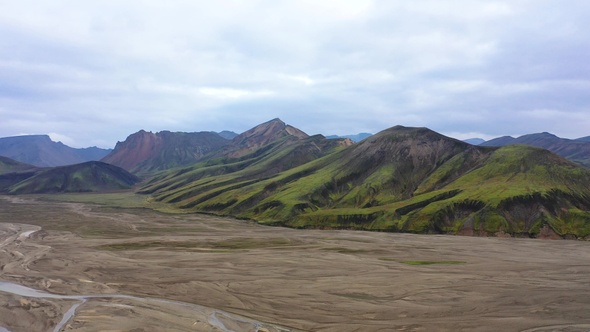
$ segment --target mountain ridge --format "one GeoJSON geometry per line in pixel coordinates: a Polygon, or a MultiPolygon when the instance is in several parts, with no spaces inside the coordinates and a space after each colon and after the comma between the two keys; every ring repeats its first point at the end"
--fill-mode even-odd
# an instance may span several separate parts
{"type": "Polygon", "coordinates": [[[264,224],[279,225],[302,228],[340,228],[422,233],[439,233],[491,235],[508,234],[515,236],[539,236],[545,226],[561,237],[572,236],[583,238],[590,236],[590,171],[543,149],[518,145],[503,147],[478,147],[434,132],[429,129],[397,126],[385,130],[359,143],[340,148],[294,167],[270,174],[253,178],[237,176],[248,172],[253,165],[246,165],[237,173],[202,173],[198,179],[180,181],[187,173],[170,174],[157,179],[140,189],[140,193],[150,194],[155,200],[171,204],[178,209],[193,212],[203,212],[256,220],[264,224]]]}
{"type": "Polygon", "coordinates": [[[133,173],[139,174],[143,174],[186,165],[196,162],[209,153],[213,152],[230,143],[228,140],[223,138],[216,133],[210,132],[195,132],[191,133],[163,131],[154,133],[141,130],[133,134],[129,135],[125,141],[117,143],[114,150],[108,155],[101,159],[101,161],[118,166],[133,173]]]}
{"type": "Polygon", "coordinates": [[[357,133],[359,134],[341,135],[329,135],[325,137],[329,139],[346,138],[351,139],[352,141],[356,143],[361,141],[373,135],[372,133],[357,133]]]}
{"type": "Polygon", "coordinates": [[[588,168],[590,168],[590,142],[583,141],[583,138],[575,140],[561,138],[553,134],[546,132],[530,134],[520,136],[516,138],[509,136],[505,136],[490,140],[479,145],[482,146],[504,146],[512,144],[523,144],[543,148],[553,152],[567,159],[575,162],[588,168]]]}
{"type": "Polygon", "coordinates": [[[110,149],[101,149],[96,147],[84,148],[80,149],[72,148],[60,142],[56,142],[52,141],[49,135],[24,135],[22,136],[16,136],[0,138],[0,156],[4,156],[14,160],[40,167],[49,167],[69,165],[100,159],[110,152],[110,149]]]}

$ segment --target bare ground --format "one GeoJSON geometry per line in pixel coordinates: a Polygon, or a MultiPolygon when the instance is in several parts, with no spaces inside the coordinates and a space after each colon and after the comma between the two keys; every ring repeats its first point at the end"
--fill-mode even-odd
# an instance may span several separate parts
{"type": "MultiPolygon", "coordinates": [[[[219,319],[227,329],[238,331],[257,330],[253,325],[240,322],[239,318],[215,314],[216,309],[295,330],[326,331],[590,331],[590,242],[581,241],[510,239],[340,231],[298,230],[260,226],[250,222],[200,215],[168,215],[144,209],[120,209],[73,203],[56,203],[3,197],[0,201],[0,279],[57,294],[72,295],[124,294],[138,296],[146,300],[100,298],[82,303],[62,331],[221,331],[211,320],[219,319]],[[164,299],[196,304],[209,308],[207,312],[196,312],[194,308],[152,299],[164,299]]],[[[77,301],[57,299],[35,299],[0,292],[0,326],[12,331],[52,331],[63,315],[77,301]]]]}

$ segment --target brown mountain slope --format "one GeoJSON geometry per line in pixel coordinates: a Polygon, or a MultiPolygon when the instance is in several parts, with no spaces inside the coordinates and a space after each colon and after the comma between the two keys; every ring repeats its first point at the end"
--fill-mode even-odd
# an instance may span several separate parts
{"type": "MultiPolygon", "coordinates": [[[[256,181],[299,166],[323,157],[336,151],[354,144],[350,139],[328,139],[321,135],[309,136],[300,130],[285,124],[280,119],[275,119],[259,125],[238,136],[231,144],[216,152],[204,157],[201,161],[193,165],[154,176],[149,181],[139,192],[146,194],[169,190],[169,195],[174,196],[176,191],[171,189],[187,186],[192,186],[201,179],[213,176],[228,176],[239,181],[256,181]],[[173,182],[169,183],[164,179],[175,178],[173,182]],[[152,186],[155,182],[159,185],[152,186]]],[[[209,183],[209,188],[223,186],[223,180],[218,183],[209,183]]],[[[192,193],[182,193],[182,197],[192,193]]]]}
{"type": "Polygon", "coordinates": [[[283,139],[290,141],[296,141],[310,137],[306,133],[296,128],[286,124],[277,118],[261,124],[235,137],[227,147],[219,151],[215,156],[222,156],[234,158],[240,157],[278,140],[283,139]]]}
{"type": "Polygon", "coordinates": [[[230,143],[216,133],[208,132],[189,133],[164,131],[156,133],[148,132],[142,130],[131,135],[123,142],[118,142],[115,148],[111,153],[100,161],[115,165],[137,174],[147,173],[191,164],[199,160],[207,154],[217,150],[230,143]]]}

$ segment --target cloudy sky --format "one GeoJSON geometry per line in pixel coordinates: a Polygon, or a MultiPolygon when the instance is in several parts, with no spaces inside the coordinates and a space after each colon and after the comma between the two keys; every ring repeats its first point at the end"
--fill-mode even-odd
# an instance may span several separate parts
{"type": "Polygon", "coordinates": [[[111,1],[64,1],[0,0],[0,137],[46,133],[68,145],[111,147],[139,129],[154,131],[242,131],[276,117],[310,134],[337,134],[374,133],[395,125],[424,126],[456,138],[491,137],[548,131],[562,137],[575,138],[590,135],[590,1],[511,0],[507,1],[442,0],[321,0],[111,1]]]}

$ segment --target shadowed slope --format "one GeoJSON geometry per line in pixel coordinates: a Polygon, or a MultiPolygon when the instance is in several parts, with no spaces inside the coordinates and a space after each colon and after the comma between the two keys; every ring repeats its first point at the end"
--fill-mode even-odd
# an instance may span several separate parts
{"type": "Polygon", "coordinates": [[[12,159],[6,157],[0,156],[0,174],[4,174],[9,173],[18,172],[36,169],[37,167],[28,164],[22,163],[12,159]]]}
{"type": "Polygon", "coordinates": [[[78,192],[91,192],[128,189],[138,182],[138,178],[119,167],[95,161],[79,164],[45,169],[40,170],[33,175],[7,188],[6,191],[10,194],[26,194],[49,193],[78,192]]]}
{"type": "Polygon", "coordinates": [[[40,169],[34,166],[23,163],[13,160],[9,158],[0,156],[0,192],[5,191],[9,187],[30,177],[36,174],[40,169]]]}

